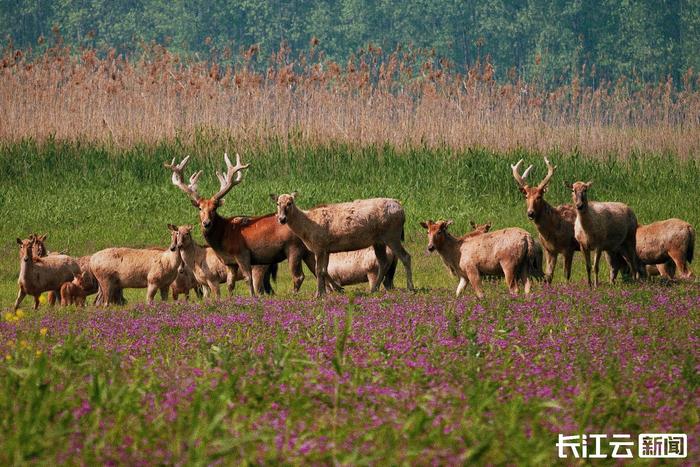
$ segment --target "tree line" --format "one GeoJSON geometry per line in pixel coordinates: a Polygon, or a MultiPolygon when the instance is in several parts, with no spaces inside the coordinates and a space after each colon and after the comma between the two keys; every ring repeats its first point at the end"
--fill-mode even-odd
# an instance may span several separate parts
{"type": "Polygon", "coordinates": [[[157,42],[181,54],[204,54],[213,49],[239,51],[256,44],[262,58],[268,56],[284,44],[294,51],[306,50],[315,45],[330,59],[342,62],[369,45],[389,53],[399,47],[432,52],[463,68],[488,61],[494,66],[497,78],[505,78],[511,73],[553,84],[567,82],[582,74],[591,80],[615,80],[624,75],[647,83],[672,77],[678,84],[689,68],[700,69],[700,0],[407,0],[399,1],[377,0],[237,0],[127,0],[116,2],[108,0],[5,0],[0,3],[0,30],[15,47],[39,49],[58,33],[68,45],[101,49],[116,48],[119,52],[136,53],[144,43],[157,42]]]}

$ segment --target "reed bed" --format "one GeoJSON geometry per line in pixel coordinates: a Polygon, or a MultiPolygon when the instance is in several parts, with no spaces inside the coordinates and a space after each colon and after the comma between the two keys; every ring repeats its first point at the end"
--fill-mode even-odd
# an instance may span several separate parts
{"type": "Polygon", "coordinates": [[[130,58],[112,51],[102,54],[95,50],[74,50],[59,44],[41,53],[3,48],[0,66],[0,104],[4,114],[0,122],[0,139],[9,142],[30,139],[86,140],[122,147],[176,140],[189,143],[201,132],[255,145],[269,141],[324,145],[331,142],[356,146],[389,145],[399,148],[484,148],[494,151],[578,152],[590,156],[627,156],[633,153],[671,154],[684,159],[696,159],[700,151],[700,75],[688,70],[681,84],[669,80],[651,84],[624,77],[614,82],[597,80],[594,69],[583,69],[566,84],[552,90],[537,81],[525,82],[512,71],[499,74],[487,60],[463,72],[425,51],[384,51],[370,47],[343,64],[330,61],[314,47],[298,56],[283,48],[270,58],[258,57],[254,46],[235,58],[227,52],[212,52],[211,57],[185,59],[155,45],[130,58]]]}

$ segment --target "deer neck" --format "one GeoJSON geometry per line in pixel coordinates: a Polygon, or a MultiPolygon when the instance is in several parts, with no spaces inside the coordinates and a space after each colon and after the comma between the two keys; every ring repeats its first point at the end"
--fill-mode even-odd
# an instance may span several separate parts
{"type": "Polygon", "coordinates": [[[534,220],[535,225],[539,232],[545,232],[545,234],[551,234],[553,230],[559,229],[559,218],[553,207],[545,200],[543,200],[543,206],[539,213],[534,220]]]}
{"type": "Polygon", "coordinates": [[[438,252],[446,263],[451,266],[456,266],[459,262],[459,253],[462,241],[454,237],[450,233],[446,232],[445,237],[443,241],[440,246],[436,248],[438,252]]]}
{"type": "Polygon", "coordinates": [[[187,267],[193,270],[198,259],[201,248],[193,242],[185,248],[179,250],[182,261],[187,267]]]}
{"type": "Polygon", "coordinates": [[[315,224],[309,217],[307,213],[295,206],[287,215],[287,224],[292,231],[301,238],[308,237],[309,233],[313,231],[315,224]]]}
{"type": "Polygon", "coordinates": [[[227,228],[235,229],[237,227],[233,225],[233,218],[227,220],[219,215],[217,211],[212,221],[212,227],[207,231],[202,233],[207,243],[215,250],[221,250],[223,246],[223,240],[227,228]]]}
{"type": "Polygon", "coordinates": [[[20,266],[19,279],[20,281],[24,279],[30,272],[33,268],[34,264],[34,260],[32,259],[29,261],[25,261],[22,259],[20,259],[20,266]]]}

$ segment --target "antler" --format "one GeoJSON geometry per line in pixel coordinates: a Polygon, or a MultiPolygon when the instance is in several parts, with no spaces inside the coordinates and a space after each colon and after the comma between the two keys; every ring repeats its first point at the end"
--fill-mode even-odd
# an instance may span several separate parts
{"type": "Polygon", "coordinates": [[[227,171],[225,175],[217,171],[216,170],[216,175],[220,183],[220,189],[218,193],[213,196],[212,200],[219,201],[230,191],[232,187],[240,183],[242,180],[243,175],[242,170],[248,168],[250,164],[241,164],[240,154],[236,153],[236,165],[234,166],[229,159],[227,153],[224,153],[224,159],[227,167],[227,171]]]}
{"type": "Polygon", "coordinates": [[[524,171],[522,175],[519,174],[519,170],[522,163],[524,159],[520,159],[515,165],[511,165],[513,176],[516,181],[521,188],[523,188],[527,185],[524,179],[528,176],[533,166],[531,165],[524,171]]]}
{"type": "Polygon", "coordinates": [[[172,171],[172,183],[189,196],[197,204],[200,202],[201,198],[197,191],[197,182],[202,172],[201,170],[192,174],[189,180],[189,185],[186,185],[183,179],[183,171],[189,160],[190,156],[187,156],[177,165],[175,157],[170,164],[164,162],[164,166],[172,171]]]}
{"type": "Polygon", "coordinates": [[[548,170],[548,172],[544,179],[542,180],[538,186],[538,188],[544,188],[549,182],[555,171],[556,167],[551,164],[547,157],[543,157],[548,170]]]}

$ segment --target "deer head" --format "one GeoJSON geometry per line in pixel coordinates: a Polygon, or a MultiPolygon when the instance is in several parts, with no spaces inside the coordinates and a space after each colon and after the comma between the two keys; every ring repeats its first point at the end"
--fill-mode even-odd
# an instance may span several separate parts
{"type": "Polygon", "coordinates": [[[583,182],[579,181],[572,184],[565,182],[565,186],[572,190],[572,199],[575,206],[577,210],[581,211],[585,211],[588,205],[587,191],[591,186],[593,182],[583,182]]]}
{"type": "Polygon", "coordinates": [[[525,181],[533,166],[531,164],[520,176],[519,171],[522,159],[516,164],[511,166],[513,176],[521,192],[525,195],[527,210],[527,217],[531,220],[536,220],[539,216],[544,206],[544,201],[543,196],[546,192],[550,181],[555,171],[556,167],[551,164],[545,156],[544,160],[548,170],[547,174],[539,184],[535,187],[530,187],[525,181]]]}
{"type": "Polygon", "coordinates": [[[447,234],[447,228],[454,223],[452,220],[440,221],[434,222],[431,220],[419,223],[422,227],[428,230],[428,244],[427,249],[430,253],[437,248],[439,249],[442,245],[447,234]]]}
{"type": "Polygon", "coordinates": [[[17,243],[19,246],[19,256],[21,261],[27,262],[31,262],[34,256],[33,245],[34,247],[34,238],[32,238],[23,240],[19,238],[16,239],[17,243]]]}
{"type": "Polygon", "coordinates": [[[290,194],[283,194],[278,196],[275,194],[270,194],[270,198],[277,204],[277,218],[279,223],[283,225],[287,223],[288,213],[294,208],[295,204],[295,197],[297,196],[297,192],[293,192],[290,194]]]}
{"type": "Polygon", "coordinates": [[[184,178],[183,171],[189,161],[189,156],[185,157],[178,165],[174,158],[170,164],[166,163],[163,165],[172,171],[172,183],[189,196],[193,205],[199,209],[202,228],[205,233],[210,229],[213,224],[217,209],[223,202],[223,197],[236,185],[242,182],[243,175],[242,171],[250,166],[247,164],[241,164],[240,154],[236,154],[236,165],[232,164],[226,152],[224,158],[227,169],[224,175],[216,170],[216,175],[220,183],[220,188],[218,192],[210,198],[203,198],[198,192],[197,184],[202,171],[194,172],[189,180],[189,184],[184,183],[184,178]]]}

